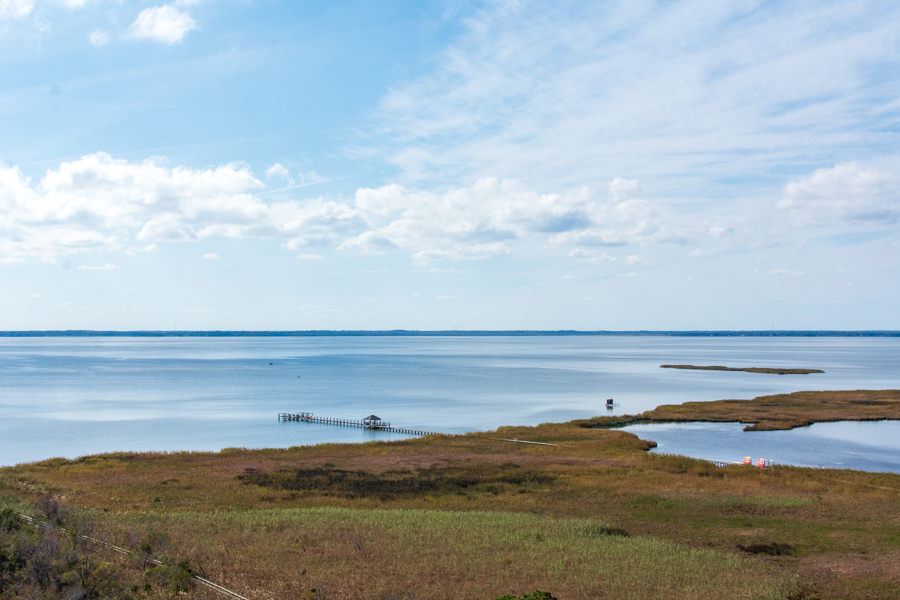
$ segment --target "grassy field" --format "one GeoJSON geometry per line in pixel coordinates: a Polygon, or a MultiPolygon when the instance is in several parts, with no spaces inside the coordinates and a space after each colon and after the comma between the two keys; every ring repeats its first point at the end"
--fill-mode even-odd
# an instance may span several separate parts
{"type": "MultiPolygon", "coordinates": [[[[494,432],[353,445],[335,444],[274,450],[229,449],[220,453],[110,454],[71,460],[58,459],[0,469],[0,496],[6,505],[36,513],[54,497],[80,531],[184,565],[250,598],[474,599],[547,590],[561,600],[608,598],[889,599],[896,598],[900,576],[900,475],[803,468],[717,467],[705,461],[647,453],[650,444],[624,432],[574,423],[502,428],[494,432]],[[555,446],[509,443],[510,438],[547,442],[555,446]]],[[[176,571],[146,575],[134,564],[116,567],[136,582],[127,589],[130,598],[168,598],[176,571]]],[[[95,563],[118,564],[112,557],[97,557],[95,563]]],[[[214,597],[193,588],[192,597],[214,597]]]]}
{"type": "Polygon", "coordinates": [[[809,374],[824,373],[824,371],[817,369],[795,368],[747,367],[749,368],[730,367],[714,365],[710,366],[702,366],[685,364],[675,365],[664,364],[659,367],[664,368],[695,370],[735,371],[752,373],[785,375],[788,374],[809,374]]]}

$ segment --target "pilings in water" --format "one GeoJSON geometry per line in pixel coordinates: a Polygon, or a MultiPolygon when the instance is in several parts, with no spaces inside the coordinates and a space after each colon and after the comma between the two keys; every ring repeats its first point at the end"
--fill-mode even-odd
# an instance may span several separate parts
{"type": "Polygon", "coordinates": [[[383,421],[379,419],[367,419],[357,420],[314,416],[312,413],[304,412],[298,413],[279,413],[278,417],[279,421],[292,421],[351,427],[367,429],[371,430],[414,435],[451,435],[443,433],[434,432],[410,428],[393,426],[390,422],[383,421]]]}

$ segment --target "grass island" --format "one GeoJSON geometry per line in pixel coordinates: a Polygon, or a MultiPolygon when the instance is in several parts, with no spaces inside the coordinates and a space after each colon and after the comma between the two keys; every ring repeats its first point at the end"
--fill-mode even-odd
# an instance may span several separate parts
{"type": "Polygon", "coordinates": [[[864,421],[900,419],[900,390],[855,390],[851,391],[808,391],[762,396],[749,400],[731,399],[706,402],[688,402],[677,405],[663,405],[636,415],[602,416],[575,422],[585,427],[621,427],[626,425],[643,423],[686,422],[738,422],[747,424],[744,431],[786,430],[809,425],[816,422],[851,421],[864,421]]]}
{"type": "Polygon", "coordinates": [[[795,368],[750,367],[731,367],[715,365],[709,366],[702,366],[686,364],[664,364],[659,367],[664,368],[691,370],[707,370],[771,374],[785,375],[790,374],[809,374],[824,373],[824,371],[819,369],[795,368]]]}

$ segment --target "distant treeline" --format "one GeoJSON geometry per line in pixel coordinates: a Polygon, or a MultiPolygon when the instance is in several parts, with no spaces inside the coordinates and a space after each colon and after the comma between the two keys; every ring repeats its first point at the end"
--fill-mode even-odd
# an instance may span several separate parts
{"type": "Polygon", "coordinates": [[[652,330],[622,331],[601,330],[593,331],[561,330],[332,330],[260,331],[198,330],[140,330],[118,331],[83,330],[33,330],[29,331],[0,331],[0,337],[216,337],[314,337],[337,336],[357,337],[370,336],[419,337],[438,336],[468,336],[472,337],[495,336],[660,336],[687,337],[900,337],[900,330],[863,330],[855,331],[833,330],[718,330],[672,331],[656,331],[652,330]]]}

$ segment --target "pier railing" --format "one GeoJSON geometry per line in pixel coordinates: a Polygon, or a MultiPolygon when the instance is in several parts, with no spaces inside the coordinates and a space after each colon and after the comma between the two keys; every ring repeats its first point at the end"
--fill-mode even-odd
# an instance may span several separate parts
{"type": "Polygon", "coordinates": [[[450,435],[444,433],[428,431],[412,428],[394,426],[389,422],[380,420],[374,420],[364,419],[360,420],[313,416],[313,413],[304,412],[298,413],[279,413],[278,417],[279,421],[292,421],[359,428],[377,431],[382,431],[414,435],[450,435]]]}

